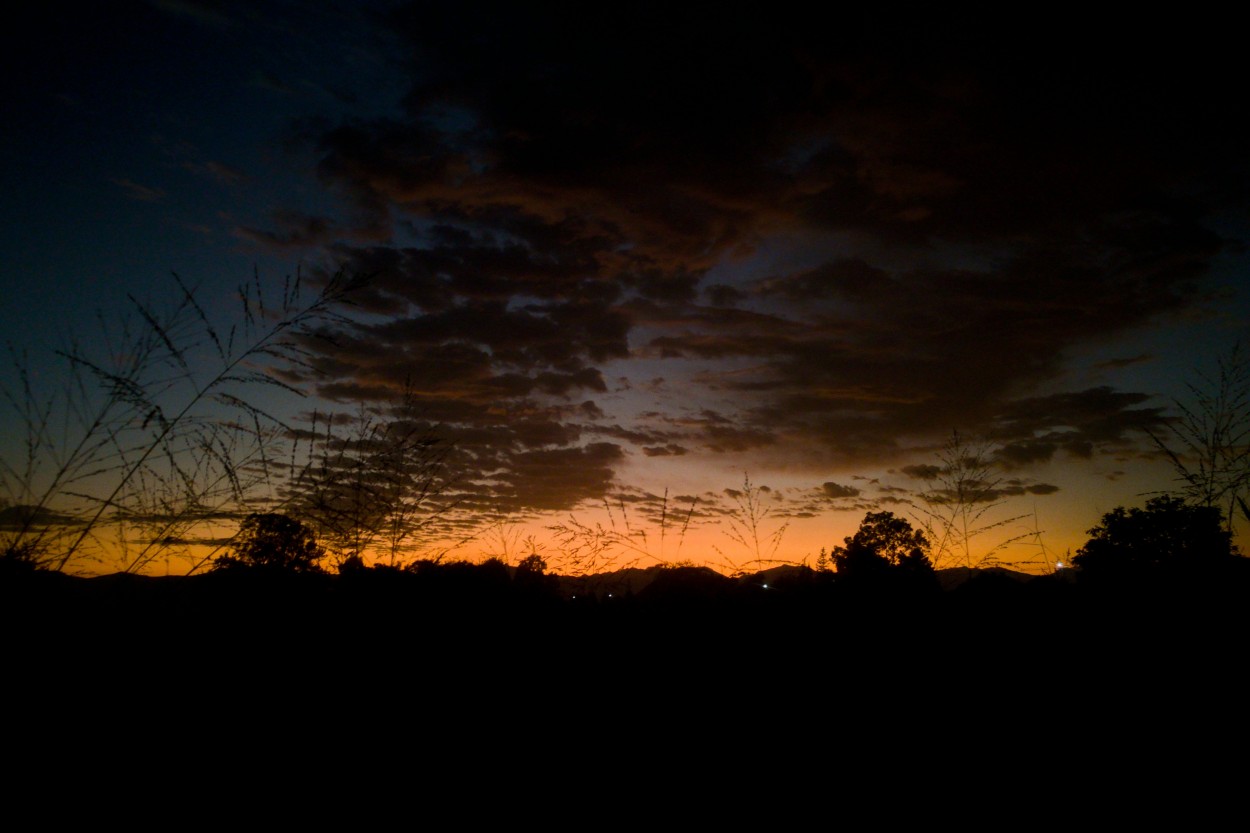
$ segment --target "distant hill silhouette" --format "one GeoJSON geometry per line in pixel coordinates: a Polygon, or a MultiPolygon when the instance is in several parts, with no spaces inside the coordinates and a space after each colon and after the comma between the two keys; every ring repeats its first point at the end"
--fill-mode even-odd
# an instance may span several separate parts
{"type": "MultiPolygon", "coordinates": [[[[709,568],[678,568],[659,565],[646,568],[630,568],[578,577],[558,576],[560,591],[565,598],[571,598],[579,594],[610,595],[636,595],[661,576],[667,578],[691,570],[705,571],[721,578],[725,577],[709,568]]],[[[780,565],[728,580],[744,586],[790,589],[819,579],[820,573],[812,568],[800,565],[780,565]]],[[[1034,575],[1001,567],[979,568],[954,567],[936,570],[941,589],[951,590],[970,580],[985,577],[999,577],[1024,584],[1038,577],[1034,575]]],[[[715,584],[716,579],[708,577],[709,586],[715,584]]]]}
{"type": "Polygon", "coordinates": [[[0,580],[0,614],[9,642],[143,646],[170,653],[221,642],[243,652],[315,650],[330,644],[352,652],[364,645],[432,651],[453,643],[506,652],[521,641],[535,649],[592,651],[649,633],[656,646],[664,644],[666,628],[729,644],[737,640],[796,652],[888,644],[977,644],[979,650],[1047,649],[1061,634],[1070,650],[1092,650],[1113,635],[1122,646],[1176,632],[1205,644],[1243,642],[1250,632],[1242,613],[1250,592],[1250,561],[1207,582],[1159,582],[1114,588],[1082,582],[1076,570],[1035,577],[1001,568],[939,570],[936,590],[862,589],[838,583],[837,574],[788,565],[731,578],[704,567],[655,567],[576,577],[526,573],[496,562],[425,564],[416,569],[364,568],[340,575],[233,570],[186,577],[148,577],[120,574],[88,578],[38,571],[0,580]]]}

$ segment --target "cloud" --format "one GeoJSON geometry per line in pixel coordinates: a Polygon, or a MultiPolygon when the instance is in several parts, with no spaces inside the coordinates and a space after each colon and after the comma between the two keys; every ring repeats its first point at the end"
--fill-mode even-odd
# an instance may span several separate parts
{"type": "Polygon", "coordinates": [[[528,451],[513,456],[505,469],[496,475],[502,486],[491,495],[496,509],[504,511],[509,509],[547,511],[567,509],[581,499],[605,494],[614,481],[614,468],[622,459],[621,448],[611,443],[593,443],[581,448],[566,448],[528,451]]]}
{"type": "Polygon", "coordinates": [[[909,477],[924,480],[931,480],[939,476],[942,471],[941,467],[931,464],[914,464],[901,467],[900,471],[909,477]]]}
{"type": "Polygon", "coordinates": [[[1032,440],[1026,440],[1007,444],[997,451],[997,455],[1000,461],[1009,467],[1024,466],[1039,462],[1045,462],[1051,460],[1059,447],[1056,442],[1032,440]]]}
{"type": "Polygon", "coordinates": [[[1013,400],[994,419],[995,435],[1005,441],[997,456],[1006,465],[1020,465],[1049,460],[1059,449],[1079,458],[1087,458],[1097,449],[1108,451],[1129,447],[1164,426],[1167,418],[1164,407],[1140,407],[1152,397],[1141,393],[1117,391],[1107,385],[1079,391],[1013,400]]]}
{"type": "Polygon", "coordinates": [[[854,487],[846,486],[833,482],[825,482],[821,488],[824,496],[831,499],[847,498],[856,497],[861,494],[860,490],[854,487]]]}
{"type": "Polygon", "coordinates": [[[688,450],[683,446],[675,444],[669,444],[661,447],[657,446],[644,446],[642,450],[644,454],[649,457],[672,456],[681,456],[686,454],[688,450]]]}
{"type": "MultiPolygon", "coordinates": [[[[1222,127],[1245,105],[1209,67],[1116,69],[1146,47],[1041,22],[1026,34],[994,18],[957,23],[936,12],[897,20],[859,11],[831,31],[753,4],[712,17],[684,8],[564,16],[550,7],[402,4],[389,11],[385,26],[409,53],[402,110],[376,117],[302,123],[320,181],[349,207],[333,219],[289,209],[274,215],[274,229],[239,233],[273,247],[319,244],[332,261],[375,278],[356,299],[362,320],[331,347],[309,344],[323,396],[381,398],[408,379],[421,390],[429,409],[473,448],[475,479],[524,504],[520,480],[489,476],[494,465],[541,478],[532,504],[555,505],[608,488],[607,472],[630,456],[769,455],[803,472],[885,465],[924,479],[912,456],[954,428],[998,438],[997,463],[1018,471],[1056,458],[1124,451],[1164,418],[1145,393],[1107,388],[1034,395],[1063,387],[1072,351],[1202,308],[1215,294],[1207,273],[1228,244],[1206,221],[1216,210],[1244,204],[1243,148],[1222,127]],[[580,460],[590,454],[595,473],[561,490],[542,478],[544,458],[580,460]]],[[[856,498],[850,488],[830,482],[825,498],[856,498]]]]}
{"type": "Polygon", "coordinates": [[[23,532],[49,527],[78,525],[82,523],[82,518],[38,506],[17,504],[0,508],[0,530],[23,532]]]}
{"type": "Polygon", "coordinates": [[[273,212],[271,220],[276,228],[265,230],[248,227],[237,227],[233,233],[238,237],[274,250],[295,249],[329,242],[333,239],[335,222],[327,217],[315,216],[292,210],[280,209],[273,212]]]}
{"type": "Polygon", "coordinates": [[[232,185],[241,183],[248,180],[247,175],[238,169],[214,160],[210,160],[204,164],[204,170],[211,176],[219,182],[226,185],[232,185]]]}
{"type": "Polygon", "coordinates": [[[1140,354],[1133,356],[1106,360],[1095,365],[1096,369],[1116,370],[1153,361],[1155,357],[1149,354],[1140,354]]]}
{"type": "Polygon", "coordinates": [[[897,292],[898,288],[887,272],[858,259],[847,259],[839,258],[810,270],[770,278],[760,281],[755,288],[756,293],[765,296],[780,296],[793,301],[825,301],[832,299],[847,301],[866,301],[891,291],[897,292]]]}
{"type": "Polygon", "coordinates": [[[130,199],[145,202],[161,202],[165,197],[165,193],[162,189],[143,185],[124,178],[115,178],[113,182],[124,189],[130,199]]]}

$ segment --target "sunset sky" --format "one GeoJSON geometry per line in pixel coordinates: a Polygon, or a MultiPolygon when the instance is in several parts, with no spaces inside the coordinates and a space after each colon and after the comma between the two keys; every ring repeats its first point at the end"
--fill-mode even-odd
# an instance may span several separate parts
{"type": "MultiPolygon", "coordinates": [[[[921,475],[952,432],[993,438],[1003,513],[1029,517],[1001,534],[1038,529],[1053,559],[1080,545],[1102,513],[1171,484],[1147,437],[1171,411],[1168,402],[1250,331],[1245,64],[1241,33],[1209,16],[1095,20],[1045,7],[1047,18],[1012,8],[997,16],[878,7],[816,22],[801,4],[316,3],[152,1],[46,4],[5,35],[0,325],[8,342],[36,351],[97,333],[96,314],[119,315],[128,294],[157,303],[172,296],[171,271],[197,287],[214,315],[230,316],[236,286],[256,273],[277,285],[298,268],[313,281],[339,267],[375,275],[337,347],[319,346],[311,371],[291,377],[313,394],[290,412],[389,400],[411,379],[425,416],[454,448],[460,511],[483,531],[466,556],[503,531],[530,531],[556,551],[548,526],[623,496],[635,524],[655,530],[655,496],[698,512],[679,557],[742,565],[751,558],[718,519],[748,475],[770,508],[766,532],[788,523],[777,557],[813,561],[877,508],[912,516],[921,475]]],[[[1035,560],[1036,546],[1013,549],[1008,558],[1035,560]]]]}

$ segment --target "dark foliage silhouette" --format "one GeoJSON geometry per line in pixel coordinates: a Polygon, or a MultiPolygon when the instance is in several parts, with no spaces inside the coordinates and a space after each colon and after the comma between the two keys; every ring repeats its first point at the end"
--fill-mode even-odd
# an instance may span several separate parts
{"type": "Polygon", "coordinates": [[[10,542],[0,549],[0,577],[23,575],[40,568],[40,563],[35,542],[25,541],[23,542],[10,542]]]}
{"type": "Polygon", "coordinates": [[[317,573],[322,571],[319,563],[325,554],[324,549],[318,545],[314,532],[301,522],[280,513],[253,513],[245,519],[233,544],[232,553],[219,557],[215,563],[216,569],[259,568],[269,570],[302,573],[317,573]]]}
{"type": "Polygon", "coordinates": [[[547,573],[548,564],[538,553],[532,553],[521,560],[515,570],[513,577],[514,587],[520,592],[530,594],[544,594],[553,596],[557,594],[559,589],[559,583],[557,578],[547,573]]]}
{"type": "Polygon", "coordinates": [[[914,529],[908,521],[888,511],[867,513],[856,533],[844,539],[844,545],[833,548],[831,559],[840,581],[872,582],[907,578],[927,583],[934,579],[935,572],[926,552],[930,543],[922,531],[914,529]]]}
{"type": "Polygon", "coordinates": [[[1178,496],[1160,496],[1147,501],[1144,508],[1117,508],[1105,514],[1098,525],[1089,530],[1090,538],[1078,551],[1072,562],[1083,574],[1097,578],[1128,578],[1164,572],[1194,575],[1214,572],[1234,562],[1239,555],[1219,507],[1188,504],[1178,496]]]}

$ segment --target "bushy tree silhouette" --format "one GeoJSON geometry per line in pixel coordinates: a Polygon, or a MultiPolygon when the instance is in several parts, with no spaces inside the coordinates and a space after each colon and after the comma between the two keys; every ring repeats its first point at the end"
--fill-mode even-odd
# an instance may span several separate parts
{"type": "Polygon", "coordinates": [[[33,542],[10,542],[0,547],[0,578],[28,574],[40,568],[41,564],[36,547],[33,542]]]}
{"type": "Polygon", "coordinates": [[[314,532],[306,525],[281,513],[253,513],[245,519],[235,540],[231,554],[220,556],[215,563],[216,570],[249,567],[288,572],[311,573],[322,572],[320,562],[326,552],[318,545],[314,532]]]}
{"type": "Polygon", "coordinates": [[[517,566],[513,578],[513,586],[522,593],[556,595],[559,590],[559,580],[554,576],[547,573],[548,566],[546,561],[536,551],[522,559],[517,566]]]}
{"type": "Polygon", "coordinates": [[[908,521],[888,511],[867,513],[855,534],[844,539],[844,545],[834,548],[831,559],[839,577],[843,579],[861,580],[882,579],[895,574],[919,577],[934,577],[934,570],[927,554],[929,542],[923,531],[914,529],[908,521]]]}
{"type": "Polygon", "coordinates": [[[1195,573],[1217,569],[1232,562],[1239,554],[1232,542],[1231,534],[1218,507],[1193,505],[1176,496],[1160,496],[1147,501],[1144,509],[1118,507],[1104,515],[1100,523],[1088,531],[1090,538],[1077,552],[1072,562],[1084,573],[1093,576],[1137,576],[1165,571],[1195,573]]]}
{"type": "Polygon", "coordinates": [[[541,557],[538,553],[532,553],[521,560],[517,567],[517,572],[521,574],[536,575],[544,575],[548,566],[546,560],[541,557]]]}

